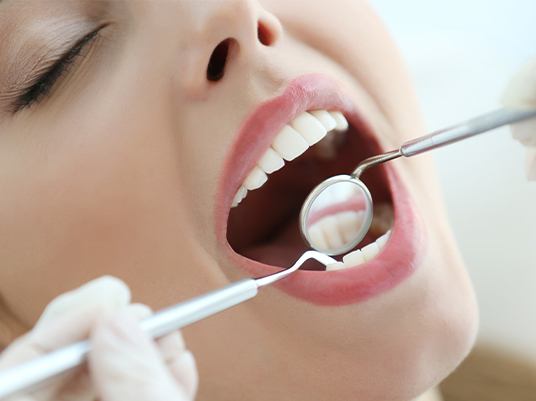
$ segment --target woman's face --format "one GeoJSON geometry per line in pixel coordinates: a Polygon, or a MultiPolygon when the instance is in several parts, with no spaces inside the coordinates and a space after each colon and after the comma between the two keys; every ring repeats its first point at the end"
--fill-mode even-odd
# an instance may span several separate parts
{"type": "MultiPolygon", "coordinates": [[[[395,47],[369,5],[362,0],[296,1],[272,0],[89,1],[54,0],[0,0],[0,293],[11,312],[30,326],[51,297],[105,273],[117,276],[128,282],[136,300],[158,309],[247,276],[267,274],[294,261],[305,248],[298,239],[295,217],[306,192],[328,175],[347,172],[363,158],[390,149],[423,131],[411,89],[395,47]],[[249,192],[246,199],[229,213],[236,192],[271,145],[280,153],[302,153],[295,137],[277,140],[276,134],[302,112],[323,109],[342,112],[351,124],[347,133],[332,133],[315,147],[273,174],[262,188],[249,192]]],[[[460,362],[473,342],[477,317],[472,291],[446,222],[433,169],[427,156],[397,161],[365,178],[384,211],[368,241],[373,241],[392,224],[392,235],[380,254],[370,261],[343,271],[304,271],[273,288],[263,289],[256,299],[184,330],[187,340],[197,358],[201,376],[200,399],[408,400],[438,382],[460,362]],[[394,223],[384,216],[394,209],[394,223]]]]}

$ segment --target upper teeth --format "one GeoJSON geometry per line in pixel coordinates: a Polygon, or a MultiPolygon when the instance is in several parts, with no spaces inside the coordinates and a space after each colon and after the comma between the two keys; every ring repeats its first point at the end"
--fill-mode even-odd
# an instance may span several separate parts
{"type": "MultiPolygon", "coordinates": [[[[348,210],[329,215],[321,218],[309,227],[309,232],[311,244],[316,248],[321,249],[336,249],[353,240],[356,236],[360,228],[364,213],[363,211],[356,211],[348,210]]],[[[376,240],[362,248],[349,253],[342,257],[342,261],[325,267],[327,271],[344,269],[357,266],[372,259],[378,255],[385,245],[390,235],[390,230],[394,221],[394,216],[392,206],[387,203],[379,203],[374,208],[374,215],[369,231],[370,234],[380,236],[376,240]]]]}
{"type": "Polygon", "coordinates": [[[322,140],[327,134],[333,130],[338,130],[342,131],[348,129],[348,122],[341,112],[336,111],[316,110],[315,111],[303,112],[282,128],[280,132],[276,135],[271,145],[258,161],[256,165],[247,176],[235,195],[232,203],[232,207],[236,207],[247,195],[248,191],[254,190],[259,188],[267,182],[268,178],[267,174],[270,174],[280,169],[284,166],[285,162],[293,160],[302,154],[310,147],[322,140]]]}

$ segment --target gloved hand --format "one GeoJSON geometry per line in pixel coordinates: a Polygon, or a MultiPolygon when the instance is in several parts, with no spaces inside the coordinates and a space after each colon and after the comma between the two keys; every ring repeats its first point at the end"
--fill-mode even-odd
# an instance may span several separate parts
{"type": "MultiPolygon", "coordinates": [[[[504,94],[503,101],[504,106],[509,107],[527,109],[536,109],[536,60],[524,66],[512,80],[504,94]]],[[[536,119],[532,119],[511,126],[513,137],[522,143],[526,148],[526,171],[527,175],[530,180],[536,180],[536,119]]]]}
{"type": "Polygon", "coordinates": [[[61,295],[48,306],[33,330],[14,342],[0,357],[0,371],[74,342],[89,338],[92,348],[87,369],[82,368],[62,376],[43,389],[28,394],[12,396],[8,401],[49,401],[56,400],[91,401],[98,399],[102,401],[189,401],[194,398],[197,385],[197,372],[192,354],[186,350],[180,333],[176,332],[154,342],[141,329],[137,322],[151,314],[150,309],[142,305],[130,305],[130,293],[125,284],[114,278],[104,276],[74,291],[61,295]]]}

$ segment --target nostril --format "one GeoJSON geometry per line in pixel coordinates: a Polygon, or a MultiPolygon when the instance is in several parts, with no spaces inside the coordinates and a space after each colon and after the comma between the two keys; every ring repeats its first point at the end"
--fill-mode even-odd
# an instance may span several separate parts
{"type": "Polygon", "coordinates": [[[228,38],[218,44],[211,55],[207,69],[207,79],[210,81],[219,81],[224,75],[225,68],[229,51],[229,49],[232,39],[228,38]]]}
{"type": "Polygon", "coordinates": [[[274,43],[275,37],[269,27],[261,20],[259,20],[258,23],[257,31],[258,39],[262,44],[266,46],[270,46],[274,43]]]}

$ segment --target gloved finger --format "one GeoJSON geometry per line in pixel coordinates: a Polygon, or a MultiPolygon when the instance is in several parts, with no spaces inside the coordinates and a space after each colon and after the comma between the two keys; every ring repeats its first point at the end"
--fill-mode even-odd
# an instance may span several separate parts
{"type": "Polygon", "coordinates": [[[91,281],[76,289],[63,294],[54,299],[50,304],[46,306],[36,325],[38,327],[55,318],[62,315],[67,311],[72,311],[89,306],[92,308],[98,308],[102,305],[103,309],[114,312],[128,305],[131,297],[129,288],[120,280],[111,276],[104,276],[91,281]]]}
{"type": "Polygon", "coordinates": [[[25,361],[52,350],[86,338],[93,323],[105,313],[112,313],[120,308],[124,308],[130,302],[130,293],[125,284],[118,280],[109,277],[105,277],[91,282],[70,293],[67,297],[60,296],[51,302],[45,309],[43,316],[33,330],[15,341],[2,355],[0,359],[0,369],[25,361]],[[98,299],[91,301],[87,295],[87,293],[99,293],[98,299]]]}
{"type": "MultiPolygon", "coordinates": [[[[511,126],[511,131],[513,138],[521,143],[526,146],[536,146],[536,119],[531,119],[521,122],[517,123],[511,126]]],[[[535,107],[536,110],[536,104],[535,107]]]]}
{"type": "Polygon", "coordinates": [[[504,106],[509,107],[523,109],[536,108],[536,59],[524,65],[512,79],[508,85],[503,95],[502,102],[504,106]]]}
{"type": "MultiPolygon", "coordinates": [[[[88,373],[87,367],[83,367],[69,379],[66,381],[58,392],[61,396],[61,400],[92,401],[97,400],[97,395],[90,377],[88,373]]],[[[150,309],[145,305],[139,304],[131,304],[126,307],[126,310],[137,320],[141,320],[149,317],[152,313],[150,309]]]]}
{"type": "Polygon", "coordinates": [[[166,366],[155,344],[142,330],[134,318],[127,313],[122,313],[112,318],[104,319],[96,326],[91,335],[92,351],[89,356],[89,366],[98,395],[102,401],[121,401],[125,400],[134,401],[167,401],[171,400],[182,401],[189,400],[188,394],[174,378],[166,366]]]}
{"type": "MultiPolygon", "coordinates": [[[[102,278],[89,283],[70,293],[68,297],[59,296],[47,307],[43,317],[32,331],[15,341],[0,357],[0,370],[19,364],[42,355],[58,348],[83,339],[87,337],[94,322],[105,313],[110,313],[120,307],[127,305],[130,299],[129,289],[120,280],[109,278],[102,278]],[[99,294],[99,301],[95,304],[90,303],[87,292],[94,293],[97,289],[99,294]]],[[[23,397],[36,397],[40,400],[57,399],[55,395],[64,384],[72,379],[76,373],[72,372],[68,375],[61,376],[36,393],[18,396],[17,401],[23,397]]]]}
{"type": "MultiPolygon", "coordinates": [[[[192,353],[187,351],[184,339],[180,331],[176,331],[156,340],[158,350],[168,369],[175,379],[184,389],[189,398],[193,399],[197,391],[198,381],[198,377],[195,359],[192,353]]],[[[137,320],[141,320],[152,315],[152,311],[145,305],[136,305],[143,310],[135,316],[137,320]]],[[[135,305],[131,305],[133,308],[135,305]]]]}
{"type": "Polygon", "coordinates": [[[192,353],[186,350],[185,342],[180,331],[175,332],[163,337],[157,341],[157,345],[162,356],[169,370],[176,380],[184,389],[189,398],[194,399],[197,390],[198,382],[198,375],[195,360],[192,353]]]}
{"type": "MultiPolygon", "coordinates": [[[[521,69],[511,81],[503,96],[503,104],[507,107],[522,109],[536,109],[536,59],[521,68],[521,69]]],[[[513,137],[527,147],[525,164],[527,177],[531,180],[536,180],[536,157],[534,148],[536,147],[536,119],[531,119],[510,126],[513,137]]]]}
{"type": "Polygon", "coordinates": [[[534,147],[529,147],[526,149],[525,162],[526,173],[529,180],[536,181],[536,146],[534,147]]]}

